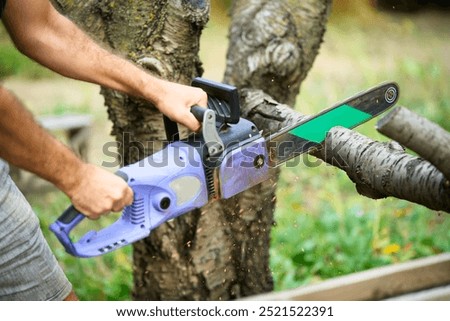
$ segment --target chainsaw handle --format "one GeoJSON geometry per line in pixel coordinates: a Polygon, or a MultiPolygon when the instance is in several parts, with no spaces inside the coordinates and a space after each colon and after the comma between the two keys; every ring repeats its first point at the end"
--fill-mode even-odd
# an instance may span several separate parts
{"type": "Polygon", "coordinates": [[[83,220],[86,216],[80,212],[72,205],[66,209],[63,213],[54,223],[50,225],[50,230],[53,232],[64,247],[67,252],[75,256],[78,254],[74,245],[69,236],[70,232],[83,220]]]}
{"type": "Polygon", "coordinates": [[[204,206],[208,201],[208,193],[202,159],[195,147],[182,142],[173,142],[162,150],[134,164],[122,168],[118,174],[125,179],[134,192],[134,200],[132,204],[124,209],[120,218],[108,226],[99,230],[92,230],[83,235],[78,241],[73,241],[70,234],[86,216],[81,213],[72,205],[54,222],[50,225],[50,229],[62,244],[67,252],[77,257],[91,257],[101,255],[147,237],[153,229],[166,222],[192,210],[204,206]]]}
{"type": "Polygon", "coordinates": [[[67,208],[57,220],[62,223],[66,225],[67,225],[67,227],[71,226],[72,224],[76,224],[77,220],[80,221],[79,216],[85,217],[85,215],[80,212],[72,205],[67,208]]]}
{"type": "Polygon", "coordinates": [[[190,111],[194,116],[200,123],[203,123],[205,112],[209,109],[196,105],[191,107],[190,111]]]}
{"type": "MultiPolygon", "coordinates": [[[[77,256],[83,256],[77,251],[76,247],[69,237],[70,232],[86,218],[86,215],[79,211],[71,204],[60,216],[54,223],[50,225],[50,230],[55,234],[62,244],[68,253],[77,256]]],[[[128,182],[128,175],[120,170],[114,174],[121,178],[126,182],[128,182]]]]}

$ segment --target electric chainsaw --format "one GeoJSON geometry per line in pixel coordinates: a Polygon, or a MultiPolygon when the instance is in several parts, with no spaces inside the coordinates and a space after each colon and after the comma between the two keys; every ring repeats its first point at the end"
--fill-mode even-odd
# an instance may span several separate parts
{"type": "Polygon", "coordinates": [[[208,95],[208,108],[195,106],[190,110],[202,124],[201,132],[192,134],[184,140],[171,142],[166,147],[150,156],[133,164],[121,168],[115,173],[126,181],[134,191],[134,202],[124,209],[119,219],[105,228],[88,232],[74,243],[68,234],[86,217],[71,205],[50,227],[68,253],[78,257],[91,257],[104,254],[148,236],[152,230],[166,222],[217,199],[227,199],[264,181],[269,179],[269,168],[277,166],[323,143],[327,133],[332,127],[339,126],[353,128],[375,117],[395,104],[398,98],[399,89],[396,83],[386,83],[356,95],[312,117],[283,129],[266,137],[251,121],[240,117],[239,95],[236,87],[196,77],[191,85],[204,89],[208,95]]]}

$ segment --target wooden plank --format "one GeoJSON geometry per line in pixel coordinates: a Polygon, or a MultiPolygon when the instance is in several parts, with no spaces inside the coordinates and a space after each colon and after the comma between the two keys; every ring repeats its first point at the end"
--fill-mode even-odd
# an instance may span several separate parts
{"type": "Polygon", "coordinates": [[[445,285],[447,286],[438,287],[417,292],[410,293],[398,296],[391,298],[386,299],[392,301],[450,301],[450,285],[445,285]]]}
{"type": "Polygon", "coordinates": [[[42,126],[51,131],[62,130],[69,130],[87,127],[90,127],[92,124],[92,116],[83,114],[67,114],[65,115],[56,115],[40,116],[38,119],[42,126]]]}
{"type": "Polygon", "coordinates": [[[87,157],[88,141],[91,134],[90,131],[93,121],[92,115],[86,114],[66,114],[62,115],[50,115],[40,116],[38,119],[41,125],[48,130],[53,132],[60,131],[65,132],[67,142],[74,152],[84,160],[87,161],[87,157]]]}
{"type": "Polygon", "coordinates": [[[276,292],[245,298],[245,300],[281,300],[285,301],[294,300],[311,300],[318,301],[337,300],[341,301],[346,300],[380,300],[422,290],[446,285],[450,283],[450,252],[438,255],[373,269],[327,280],[319,283],[305,286],[296,289],[280,292],[276,292]]]}

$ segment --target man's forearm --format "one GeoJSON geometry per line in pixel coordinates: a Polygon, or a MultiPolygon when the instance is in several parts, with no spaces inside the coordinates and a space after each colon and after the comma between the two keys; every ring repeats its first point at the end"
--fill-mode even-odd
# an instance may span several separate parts
{"type": "Polygon", "coordinates": [[[136,96],[139,96],[156,103],[156,95],[161,89],[159,80],[151,76],[130,62],[118,56],[112,54],[98,45],[72,22],[57,12],[51,5],[38,6],[34,9],[38,12],[30,19],[36,19],[31,21],[24,11],[24,7],[12,2],[8,7],[5,16],[5,23],[17,47],[26,55],[43,65],[65,76],[98,84],[136,96]],[[29,27],[23,30],[16,24],[30,23],[29,27]],[[145,90],[146,86],[152,87],[153,90],[145,90]]]}
{"type": "Polygon", "coordinates": [[[182,124],[193,130],[199,130],[200,124],[190,112],[190,108],[195,105],[207,107],[207,95],[203,90],[166,81],[154,77],[127,60],[112,54],[98,45],[68,19],[58,13],[47,0],[15,0],[8,1],[2,19],[15,44],[23,53],[47,67],[61,74],[72,78],[95,83],[124,92],[131,95],[141,97],[151,102],[163,113],[173,120],[182,124]]]}
{"type": "Polygon", "coordinates": [[[83,213],[91,218],[97,218],[101,215],[113,211],[120,211],[125,206],[131,204],[133,197],[133,193],[130,187],[120,178],[96,166],[85,163],[78,159],[74,153],[39,126],[34,120],[32,115],[22,106],[15,96],[0,86],[0,157],[13,164],[34,173],[43,178],[53,183],[69,197],[76,208],[83,213]]]}
{"type": "Polygon", "coordinates": [[[0,86],[0,157],[6,160],[12,164],[25,169],[38,175],[50,181],[65,192],[71,191],[73,185],[77,184],[76,178],[79,172],[82,168],[83,162],[76,157],[68,148],[49,134],[36,123],[32,115],[25,109],[14,95],[0,86]],[[71,176],[66,174],[71,172],[71,176]]]}

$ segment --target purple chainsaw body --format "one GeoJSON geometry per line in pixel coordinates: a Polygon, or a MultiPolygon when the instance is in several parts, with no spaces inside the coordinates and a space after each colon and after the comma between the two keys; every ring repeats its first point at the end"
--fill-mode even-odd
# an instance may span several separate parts
{"type": "MultiPolygon", "coordinates": [[[[49,227],[69,253],[78,257],[91,257],[101,255],[147,237],[151,231],[162,224],[194,209],[204,207],[211,199],[229,198],[267,179],[269,174],[268,169],[266,142],[252,122],[239,118],[239,111],[235,109],[219,112],[213,105],[214,111],[210,105],[208,110],[199,108],[192,111],[203,124],[202,133],[193,135],[186,140],[171,143],[160,151],[131,165],[123,167],[116,173],[128,182],[134,193],[134,203],[125,208],[120,218],[114,223],[103,229],[89,231],[76,242],[71,241],[70,232],[86,217],[71,206],[49,227]]],[[[239,102],[233,87],[226,87],[230,96],[212,100],[211,104],[218,104],[222,109],[229,101],[239,102]]],[[[205,89],[216,90],[211,97],[217,97],[224,85],[207,81],[205,89]]]]}

